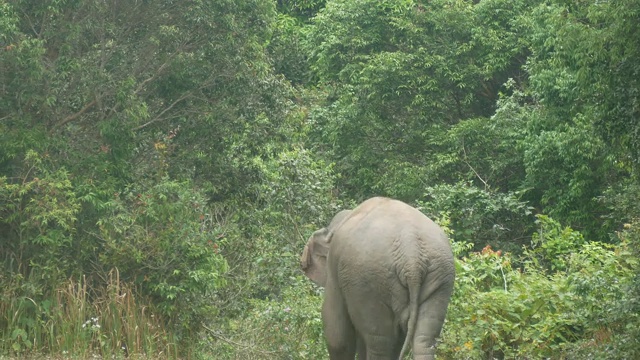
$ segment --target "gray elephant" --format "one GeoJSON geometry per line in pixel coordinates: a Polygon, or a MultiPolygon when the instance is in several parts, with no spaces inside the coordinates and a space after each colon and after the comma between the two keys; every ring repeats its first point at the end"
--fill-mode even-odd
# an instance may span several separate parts
{"type": "Polygon", "coordinates": [[[301,257],[301,266],[306,275],[317,284],[325,288],[322,316],[325,335],[331,360],[354,360],[357,353],[360,360],[402,359],[411,345],[415,360],[434,359],[436,339],[440,334],[453,288],[455,274],[453,254],[447,237],[437,225],[418,210],[400,201],[381,197],[376,197],[367,200],[352,210],[344,210],[338,213],[327,227],[317,231],[310,237],[301,257]]]}

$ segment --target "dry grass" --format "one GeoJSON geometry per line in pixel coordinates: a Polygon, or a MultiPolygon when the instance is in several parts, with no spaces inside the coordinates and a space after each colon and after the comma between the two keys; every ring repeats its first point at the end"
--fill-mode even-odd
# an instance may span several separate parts
{"type": "Polygon", "coordinates": [[[14,354],[14,356],[0,356],[0,360],[9,359],[114,359],[118,358],[139,359],[177,358],[177,349],[172,336],[166,329],[161,319],[152,312],[148,306],[141,302],[132,287],[121,281],[117,270],[112,270],[103,284],[91,288],[85,278],[78,280],[71,279],[57,289],[51,296],[41,300],[15,296],[0,306],[0,335],[0,352],[14,354]]]}

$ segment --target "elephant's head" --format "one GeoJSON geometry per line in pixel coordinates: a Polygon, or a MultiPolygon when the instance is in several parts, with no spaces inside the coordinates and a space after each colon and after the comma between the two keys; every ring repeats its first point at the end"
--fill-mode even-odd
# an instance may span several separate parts
{"type": "Polygon", "coordinates": [[[301,267],[307,277],[320,286],[325,286],[326,278],[327,255],[329,251],[331,239],[334,230],[338,228],[347,218],[352,210],[343,210],[334,216],[329,226],[316,231],[312,234],[304,248],[301,258],[301,267]]]}
{"type": "Polygon", "coordinates": [[[301,258],[301,266],[306,276],[318,285],[324,287],[326,280],[326,266],[330,240],[328,236],[330,231],[326,228],[314,231],[304,248],[301,258]]]}

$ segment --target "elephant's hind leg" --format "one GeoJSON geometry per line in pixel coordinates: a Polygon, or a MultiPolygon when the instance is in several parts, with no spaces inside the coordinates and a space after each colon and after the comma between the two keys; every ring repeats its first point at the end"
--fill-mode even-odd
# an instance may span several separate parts
{"type": "Polygon", "coordinates": [[[401,336],[399,327],[394,322],[394,315],[391,309],[383,303],[379,301],[362,301],[358,304],[350,303],[349,311],[357,329],[359,329],[366,349],[366,360],[382,360],[397,359],[402,346],[401,336]]]}
{"type": "Polygon", "coordinates": [[[449,300],[452,290],[452,283],[451,286],[446,285],[436,292],[424,302],[420,306],[418,319],[413,344],[414,359],[419,360],[431,360],[435,359],[435,350],[436,340],[440,333],[444,322],[449,300]]]}
{"type": "Polygon", "coordinates": [[[325,297],[322,310],[323,325],[329,353],[330,360],[354,360],[356,352],[356,333],[347,311],[346,305],[342,299],[340,292],[329,286],[325,290],[325,297]]]}
{"type": "Polygon", "coordinates": [[[398,339],[394,337],[375,335],[368,334],[365,337],[367,343],[366,348],[366,360],[382,360],[397,359],[401,350],[402,344],[398,339]]]}
{"type": "Polygon", "coordinates": [[[361,334],[359,332],[357,335],[357,359],[360,360],[367,360],[367,356],[366,347],[364,340],[361,334]]]}

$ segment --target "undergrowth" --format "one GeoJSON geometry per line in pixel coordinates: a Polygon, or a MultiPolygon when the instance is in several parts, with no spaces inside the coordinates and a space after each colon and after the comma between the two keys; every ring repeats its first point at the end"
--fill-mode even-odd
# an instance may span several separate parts
{"type": "Polygon", "coordinates": [[[171,335],[165,328],[161,319],[145,304],[132,287],[121,281],[117,270],[112,270],[104,281],[93,284],[85,278],[70,279],[58,287],[51,293],[38,296],[17,296],[29,283],[15,279],[0,279],[4,285],[0,294],[0,355],[20,358],[48,354],[53,357],[74,358],[87,358],[97,356],[104,358],[136,357],[175,358],[177,353],[175,342],[171,335]]]}

